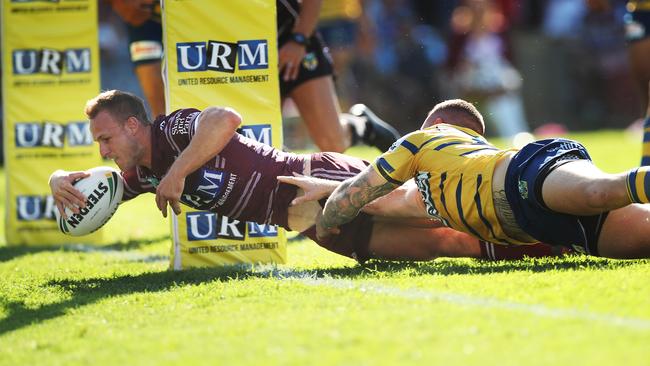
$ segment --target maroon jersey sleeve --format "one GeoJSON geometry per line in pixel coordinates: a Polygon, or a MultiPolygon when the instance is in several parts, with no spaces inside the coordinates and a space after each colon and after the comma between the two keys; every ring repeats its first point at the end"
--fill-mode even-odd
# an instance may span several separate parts
{"type": "Polygon", "coordinates": [[[165,120],[158,126],[161,130],[160,138],[164,139],[164,142],[170,146],[178,154],[187,147],[196,130],[196,122],[200,111],[196,109],[180,109],[173,112],[165,118],[165,120]]]}
{"type": "Polygon", "coordinates": [[[141,194],[146,192],[155,193],[155,188],[152,183],[147,180],[142,173],[138,167],[125,171],[121,172],[122,177],[124,184],[124,191],[122,201],[126,201],[131,199],[141,194]]]}

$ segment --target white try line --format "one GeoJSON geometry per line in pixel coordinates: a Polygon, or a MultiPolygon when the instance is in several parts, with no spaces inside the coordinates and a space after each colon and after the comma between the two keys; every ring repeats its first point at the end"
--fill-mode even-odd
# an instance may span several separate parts
{"type": "Polygon", "coordinates": [[[300,282],[307,285],[328,287],[342,290],[357,291],[370,294],[384,295],[412,300],[437,301],[468,307],[479,307],[483,309],[487,308],[520,312],[542,317],[559,319],[580,320],[600,323],[605,325],[644,331],[650,330],[650,319],[627,317],[611,314],[590,312],[586,310],[553,308],[538,304],[527,304],[492,298],[442,292],[436,292],[417,289],[405,289],[377,284],[359,283],[346,279],[338,279],[330,277],[318,277],[316,273],[300,271],[283,271],[276,269],[267,273],[271,276],[300,282]]]}

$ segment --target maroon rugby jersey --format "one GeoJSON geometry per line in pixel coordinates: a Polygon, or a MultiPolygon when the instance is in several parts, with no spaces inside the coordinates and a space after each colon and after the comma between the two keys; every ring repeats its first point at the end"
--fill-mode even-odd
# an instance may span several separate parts
{"type": "MultiPolygon", "coordinates": [[[[281,184],[275,179],[279,175],[290,175],[294,172],[302,172],[305,156],[283,152],[239,134],[235,134],[221,152],[198,169],[186,177],[184,189],[181,202],[196,209],[215,212],[237,220],[274,224],[286,227],[288,203],[296,196],[296,186],[281,184]]],[[[130,199],[141,193],[148,192],[155,193],[155,188],[166,173],[176,158],[188,145],[195,132],[197,117],[201,111],[194,109],[180,109],[167,116],[157,118],[152,124],[152,169],[140,166],[122,173],[125,183],[124,200],[130,199]]]]}

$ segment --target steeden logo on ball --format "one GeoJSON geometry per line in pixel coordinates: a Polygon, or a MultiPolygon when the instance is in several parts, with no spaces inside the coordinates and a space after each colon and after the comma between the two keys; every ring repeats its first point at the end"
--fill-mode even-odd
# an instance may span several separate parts
{"type": "Polygon", "coordinates": [[[66,208],[67,219],[61,216],[57,213],[57,218],[60,230],[64,233],[69,235],[76,236],[86,235],[95,231],[104,225],[113,215],[121,201],[124,187],[122,179],[118,172],[114,169],[109,167],[99,167],[88,170],[90,176],[77,181],[74,185],[86,198],[86,207],[80,209],[78,213],[74,213],[66,208]]]}

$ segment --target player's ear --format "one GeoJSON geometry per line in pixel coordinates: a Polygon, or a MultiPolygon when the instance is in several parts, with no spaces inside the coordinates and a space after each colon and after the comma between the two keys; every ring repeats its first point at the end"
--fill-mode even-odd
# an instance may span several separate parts
{"type": "Polygon", "coordinates": [[[135,134],[138,130],[140,126],[140,124],[138,120],[135,116],[130,116],[125,122],[125,127],[131,134],[135,134]]]}

